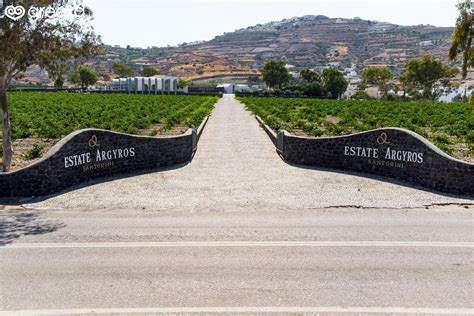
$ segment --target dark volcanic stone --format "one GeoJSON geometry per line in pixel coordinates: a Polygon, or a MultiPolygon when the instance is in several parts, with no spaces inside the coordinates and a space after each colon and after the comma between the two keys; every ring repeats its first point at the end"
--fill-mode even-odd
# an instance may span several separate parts
{"type": "Polygon", "coordinates": [[[136,136],[95,129],[86,129],[71,134],[62,140],[42,159],[36,163],[23,169],[9,173],[0,173],[0,198],[9,198],[39,196],[55,193],[68,187],[102,177],[123,173],[153,168],[160,166],[167,166],[187,162],[192,158],[193,150],[193,135],[197,131],[189,129],[185,134],[174,137],[146,137],[136,136]],[[72,165],[68,157],[78,156],[83,154],[90,154],[90,162],[79,164],[78,158],[72,165]]]}
{"type": "Polygon", "coordinates": [[[279,150],[286,161],[299,164],[312,165],[337,169],[353,170],[373,174],[380,175],[415,183],[428,188],[449,193],[468,195],[474,195],[474,164],[455,159],[447,155],[421,136],[408,130],[393,128],[387,128],[346,136],[321,138],[299,137],[291,135],[284,131],[279,131],[278,138],[279,150]],[[396,153],[394,158],[390,153],[390,158],[386,155],[389,150],[396,153]],[[374,158],[374,149],[377,153],[374,158]],[[413,154],[417,155],[415,160],[413,154]],[[366,149],[357,148],[362,147],[366,149]]]}

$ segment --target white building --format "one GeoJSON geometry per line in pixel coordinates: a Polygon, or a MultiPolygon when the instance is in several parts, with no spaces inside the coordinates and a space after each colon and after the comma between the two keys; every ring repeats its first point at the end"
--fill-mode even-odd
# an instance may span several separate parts
{"type": "Polygon", "coordinates": [[[248,85],[242,84],[221,84],[216,86],[218,87],[216,88],[224,88],[226,94],[232,94],[238,92],[252,92],[258,90],[258,85],[257,87],[253,86],[254,87],[249,87],[248,85]]]}
{"type": "Polygon", "coordinates": [[[127,78],[113,79],[110,88],[113,91],[119,91],[133,93],[148,93],[154,94],[163,93],[178,92],[178,86],[179,78],[170,76],[157,75],[150,77],[139,77],[127,78]]]}

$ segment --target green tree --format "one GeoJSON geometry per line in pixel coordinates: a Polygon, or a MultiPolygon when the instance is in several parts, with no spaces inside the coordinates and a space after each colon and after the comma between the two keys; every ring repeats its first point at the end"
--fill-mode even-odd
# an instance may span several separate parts
{"type": "Polygon", "coordinates": [[[189,85],[188,81],[187,81],[183,79],[179,79],[178,86],[179,89],[183,89],[185,87],[189,85]]]}
{"type": "Polygon", "coordinates": [[[417,93],[416,89],[412,83],[409,80],[407,73],[406,72],[402,74],[399,79],[401,87],[403,90],[403,98],[406,98],[407,94],[411,95],[412,96],[417,93]]]}
{"type": "Polygon", "coordinates": [[[460,53],[462,55],[462,77],[466,79],[468,68],[474,67],[474,48],[472,45],[472,40],[474,36],[473,22],[474,20],[473,10],[471,0],[465,0],[457,5],[459,11],[459,15],[457,19],[455,29],[452,35],[452,45],[449,52],[449,57],[450,61],[454,61],[460,53]]]}
{"type": "MultiPolygon", "coordinates": [[[[100,40],[94,33],[90,23],[92,16],[91,9],[85,8],[83,18],[70,18],[66,16],[59,18],[51,19],[45,15],[34,20],[27,15],[16,21],[6,18],[0,19],[0,99],[3,115],[3,171],[10,171],[13,153],[8,99],[6,92],[13,78],[24,73],[29,66],[36,65],[45,68],[52,65],[55,61],[71,58],[85,57],[96,54],[100,51],[98,47],[100,40]]],[[[31,0],[23,2],[27,12],[31,4],[41,8],[50,4],[54,9],[65,8],[77,2],[72,0],[31,0]]],[[[6,1],[5,5],[12,4],[12,1],[6,1]]]]}
{"type": "Polygon", "coordinates": [[[117,63],[114,63],[112,67],[114,71],[115,74],[121,78],[132,77],[134,76],[134,70],[131,68],[121,64],[117,63]]]}
{"type": "Polygon", "coordinates": [[[304,94],[308,96],[321,96],[323,95],[323,91],[321,83],[318,81],[314,81],[310,82],[304,86],[304,94]]]}
{"type": "Polygon", "coordinates": [[[264,66],[261,71],[264,82],[271,88],[276,87],[281,88],[283,84],[287,83],[291,78],[291,77],[286,67],[284,62],[280,60],[275,61],[270,59],[264,66]]]}
{"type": "Polygon", "coordinates": [[[53,83],[55,88],[62,88],[64,84],[64,77],[67,72],[68,68],[66,64],[60,62],[56,62],[46,67],[47,73],[48,71],[48,76],[53,83]]]}
{"type": "Polygon", "coordinates": [[[387,82],[393,78],[393,74],[385,67],[381,68],[375,67],[368,67],[363,70],[361,76],[364,84],[375,85],[378,87],[380,92],[387,93],[387,82]]]}
{"type": "Polygon", "coordinates": [[[322,81],[323,90],[329,98],[336,99],[340,97],[346,90],[349,82],[345,79],[343,74],[338,70],[334,68],[330,68],[324,70],[321,77],[322,81]]]}
{"type": "Polygon", "coordinates": [[[142,69],[141,74],[144,77],[150,77],[161,74],[160,73],[160,71],[154,68],[148,67],[146,67],[142,69]]]}
{"type": "Polygon", "coordinates": [[[77,71],[79,75],[80,80],[82,89],[85,89],[94,84],[97,82],[97,76],[96,72],[92,69],[91,68],[82,66],[77,69],[77,71]]]}
{"type": "Polygon", "coordinates": [[[308,82],[308,83],[317,81],[318,82],[321,80],[320,75],[314,71],[308,68],[307,68],[300,71],[300,75],[302,79],[308,82]]]}
{"type": "Polygon", "coordinates": [[[404,66],[404,73],[401,78],[406,86],[423,90],[423,97],[432,100],[436,96],[433,92],[436,83],[441,80],[446,80],[451,78],[457,73],[452,68],[445,65],[433,56],[426,55],[419,59],[412,59],[404,66]]]}
{"type": "Polygon", "coordinates": [[[81,81],[80,77],[79,72],[75,71],[71,73],[70,73],[68,78],[69,82],[76,86],[80,86],[81,85],[81,81]]]}

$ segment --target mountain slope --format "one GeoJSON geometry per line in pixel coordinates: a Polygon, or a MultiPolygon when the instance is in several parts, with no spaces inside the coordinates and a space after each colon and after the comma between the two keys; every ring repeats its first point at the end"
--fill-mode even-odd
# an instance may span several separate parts
{"type": "Polygon", "coordinates": [[[190,79],[230,76],[248,76],[258,74],[258,69],[269,59],[283,59],[297,70],[307,67],[323,66],[331,62],[337,62],[347,66],[354,63],[361,67],[373,65],[385,65],[391,68],[395,73],[399,73],[408,59],[420,57],[427,53],[432,54],[446,62],[451,39],[452,28],[423,25],[413,26],[401,26],[383,22],[370,21],[359,19],[333,19],[323,16],[305,16],[296,18],[254,26],[217,36],[213,40],[196,44],[185,44],[175,47],[142,49],[106,47],[107,55],[100,58],[98,65],[110,70],[111,64],[119,61],[129,63],[138,69],[146,65],[157,67],[164,73],[190,79]]]}

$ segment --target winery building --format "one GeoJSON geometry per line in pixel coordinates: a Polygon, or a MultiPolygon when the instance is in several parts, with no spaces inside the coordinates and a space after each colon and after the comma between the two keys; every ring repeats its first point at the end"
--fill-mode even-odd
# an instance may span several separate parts
{"type": "Polygon", "coordinates": [[[113,79],[109,90],[115,91],[119,91],[133,93],[137,93],[156,94],[176,92],[178,91],[178,86],[179,78],[170,76],[160,75],[149,77],[133,77],[127,78],[113,79]]]}

